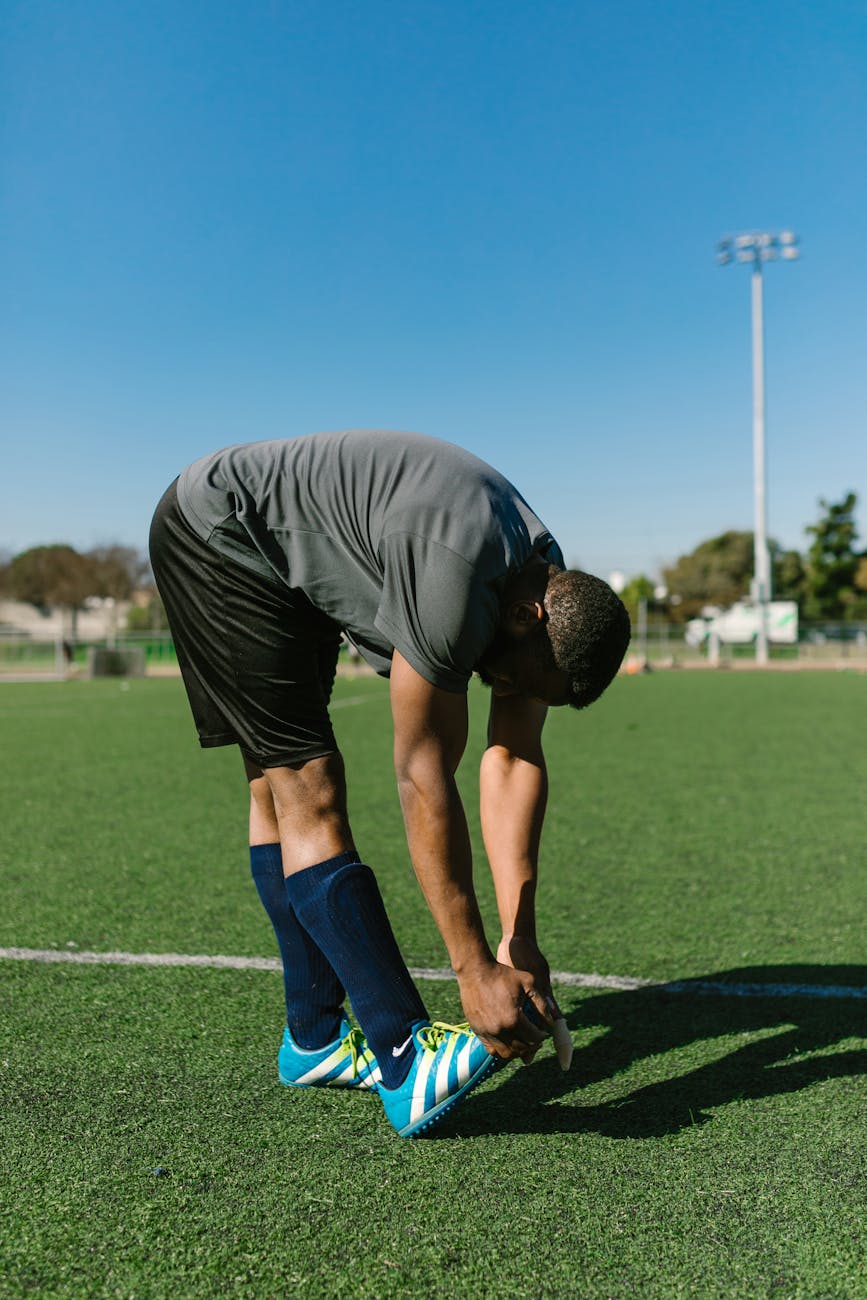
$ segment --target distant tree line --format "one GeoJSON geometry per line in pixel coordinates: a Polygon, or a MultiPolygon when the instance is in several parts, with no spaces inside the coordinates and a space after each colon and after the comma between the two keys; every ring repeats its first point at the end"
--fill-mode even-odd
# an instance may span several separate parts
{"type": "MultiPolygon", "coordinates": [[[[65,544],[33,547],[0,564],[0,596],[26,602],[44,611],[58,607],[68,613],[74,637],[77,615],[89,599],[97,597],[126,601],[139,592],[139,601],[129,614],[128,626],[134,630],[164,630],[168,624],[146,559],[135,549],[118,545],[101,546],[82,553],[65,544]]],[[[857,495],[851,491],[839,502],[820,501],[821,518],[804,529],[811,541],[805,554],[770,543],[774,599],[796,600],[802,619],[834,622],[867,619],[867,551],[857,550],[858,534],[855,521],[857,495]]],[[[666,617],[680,622],[694,617],[708,604],[726,608],[749,593],[754,570],[753,532],[729,530],[702,543],[662,572],[667,594],[666,617]]],[[[643,574],[628,581],[621,595],[634,619],[640,600],[653,601],[656,584],[643,574]]]]}
{"type": "MultiPolygon", "coordinates": [[[[783,549],[770,541],[773,599],[796,601],[802,619],[831,622],[867,620],[867,550],[859,550],[855,513],[858,497],[851,491],[840,502],[819,501],[820,519],[804,529],[811,541],[805,553],[783,549]]],[[[667,593],[666,616],[678,622],[692,619],[707,605],[727,608],[749,594],[754,571],[754,533],[730,530],[701,543],[662,572],[667,593]]],[[[621,596],[634,617],[641,599],[653,601],[655,584],[643,574],[627,583],[621,596]]]]}
{"type": "Polygon", "coordinates": [[[64,543],[31,547],[0,564],[0,597],[26,602],[44,613],[57,608],[67,614],[72,637],[76,635],[78,613],[94,598],[128,601],[136,593],[142,593],[142,603],[129,611],[128,626],[141,629],[161,629],[166,626],[165,615],[155,589],[147,560],[136,549],[115,544],[97,547],[83,553],[64,543]]]}

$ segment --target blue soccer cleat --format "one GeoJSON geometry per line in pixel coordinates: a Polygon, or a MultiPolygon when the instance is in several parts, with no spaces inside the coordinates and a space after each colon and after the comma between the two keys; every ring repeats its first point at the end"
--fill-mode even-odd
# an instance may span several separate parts
{"type": "Polygon", "coordinates": [[[400,1137],[413,1137],[435,1125],[448,1111],[478,1083],[491,1074],[500,1062],[490,1054],[467,1024],[455,1026],[439,1022],[419,1022],[413,1028],[416,1051],[415,1059],[404,1082],[397,1089],[389,1090],[380,1084],[379,1091],[388,1118],[400,1137]]]}
{"type": "Polygon", "coordinates": [[[317,1087],[336,1087],[377,1091],[381,1076],[376,1058],[369,1048],[361,1029],[352,1027],[344,1014],[342,1019],[338,1038],[321,1049],[304,1049],[296,1044],[287,1026],[284,1031],[283,1042],[278,1055],[279,1082],[287,1086],[302,1088],[317,1087]]]}

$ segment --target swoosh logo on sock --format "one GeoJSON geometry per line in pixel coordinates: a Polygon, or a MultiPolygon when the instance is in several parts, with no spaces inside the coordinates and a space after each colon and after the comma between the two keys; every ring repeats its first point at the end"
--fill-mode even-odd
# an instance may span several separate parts
{"type": "Polygon", "coordinates": [[[411,1042],[412,1042],[413,1037],[411,1033],[408,1038],[398,1047],[392,1047],[392,1055],[396,1058],[401,1056],[411,1042]]]}

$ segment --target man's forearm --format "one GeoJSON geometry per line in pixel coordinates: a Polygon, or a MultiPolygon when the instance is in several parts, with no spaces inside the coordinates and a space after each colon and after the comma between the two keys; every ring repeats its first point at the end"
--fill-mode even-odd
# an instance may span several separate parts
{"type": "Polygon", "coordinates": [[[443,770],[421,774],[398,774],[398,785],[412,863],[430,910],[446,945],[452,966],[459,975],[492,963],[493,957],[487,942],[473,884],[471,847],[464,811],[454,778],[443,770]]]}
{"type": "Polygon", "coordinates": [[[539,847],[547,797],[547,773],[541,752],[531,759],[517,756],[501,745],[491,745],[483,756],[480,774],[480,803],[482,832],[493,878],[504,938],[516,935],[535,940],[535,900],[539,847]]]}
{"type": "MultiPolygon", "coordinates": [[[[459,979],[461,1001],[468,1021],[490,1052],[506,1059],[531,1057],[543,1037],[521,1010],[529,996],[540,1015],[545,1015],[544,993],[524,967],[496,962],[487,943],[473,886],[471,849],[466,820],[454,776],[467,743],[467,696],[447,692],[426,682],[395,649],[391,675],[392,711],[395,723],[394,762],[412,861],[423,891],[459,979]]],[[[542,970],[543,984],[547,981],[547,970],[542,970]]]]}

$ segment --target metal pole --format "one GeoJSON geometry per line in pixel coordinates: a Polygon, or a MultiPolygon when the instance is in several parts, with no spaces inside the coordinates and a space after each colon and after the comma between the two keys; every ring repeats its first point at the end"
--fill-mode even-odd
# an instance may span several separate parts
{"type": "Polygon", "coordinates": [[[755,593],[758,615],[758,627],[756,643],[756,663],[764,667],[768,662],[767,606],[770,595],[770,571],[766,524],[765,400],[764,391],[763,289],[761,257],[757,249],[752,274],[753,407],[753,432],[755,511],[754,549],[755,593]]]}
{"type": "Polygon", "coordinates": [[[765,666],[768,661],[768,608],[772,593],[772,580],[766,520],[765,407],[764,384],[763,295],[762,263],[780,258],[790,261],[799,258],[798,237],[791,229],[776,233],[756,231],[726,237],[718,242],[717,263],[724,266],[732,262],[751,264],[752,270],[753,425],[755,515],[754,532],[754,575],[752,595],[758,613],[758,625],[756,641],[756,663],[765,666]]]}

